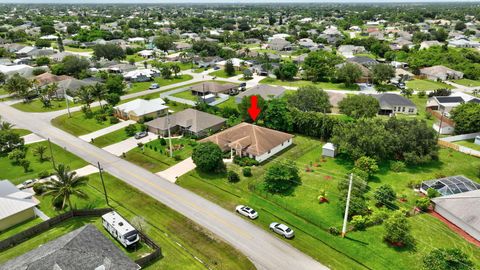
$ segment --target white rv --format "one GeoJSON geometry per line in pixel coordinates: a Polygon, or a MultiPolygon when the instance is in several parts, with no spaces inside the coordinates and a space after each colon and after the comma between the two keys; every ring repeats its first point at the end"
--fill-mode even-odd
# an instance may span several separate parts
{"type": "Polygon", "coordinates": [[[140,237],[138,231],[121,216],[114,211],[102,215],[102,223],[104,227],[108,230],[111,235],[115,238],[125,247],[127,247],[139,241],[140,237]]]}

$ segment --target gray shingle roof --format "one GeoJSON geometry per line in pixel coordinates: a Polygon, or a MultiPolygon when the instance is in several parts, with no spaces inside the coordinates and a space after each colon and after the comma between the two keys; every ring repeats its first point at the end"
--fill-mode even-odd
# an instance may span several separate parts
{"type": "MultiPolygon", "coordinates": [[[[208,129],[219,124],[224,123],[226,119],[211,114],[196,110],[192,109],[187,109],[176,113],[169,116],[170,120],[170,125],[172,128],[176,126],[180,126],[187,129],[192,132],[197,133],[204,130],[208,129]]],[[[160,117],[146,123],[146,125],[162,130],[167,130],[167,117],[160,117]]]]}
{"type": "Polygon", "coordinates": [[[85,226],[47,243],[31,251],[6,262],[4,265],[0,266],[0,270],[50,270],[54,269],[71,270],[93,270],[103,265],[105,270],[131,270],[140,268],[137,264],[132,261],[120,250],[116,247],[114,243],[105,237],[94,225],[89,224],[85,226]]]}
{"type": "Polygon", "coordinates": [[[379,102],[381,107],[386,104],[392,106],[410,106],[415,107],[415,104],[410,100],[404,97],[397,94],[385,93],[381,94],[375,95],[374,96],[379,102]]]}

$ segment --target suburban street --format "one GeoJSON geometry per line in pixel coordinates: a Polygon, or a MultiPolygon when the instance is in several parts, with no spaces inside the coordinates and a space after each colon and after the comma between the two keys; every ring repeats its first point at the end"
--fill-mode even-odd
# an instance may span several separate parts
{"type": "Polygon", "coordinates": [[[111,154],[106,151],[96,147],[85,141],[52,126],[49,121],[49,117],[45,115],[22,112],[0,102],[0,115],[6,120],[20,128],[26,128],[45,138],[49,138],[53,142],[92,164],[99,162],[105,171],[149,195],[202,226],[221,238],[246,255],[260,269],[329,269],[275,236],[234,214],[233,208],[231,212],[223,208],[148,171],[111,154]]]}

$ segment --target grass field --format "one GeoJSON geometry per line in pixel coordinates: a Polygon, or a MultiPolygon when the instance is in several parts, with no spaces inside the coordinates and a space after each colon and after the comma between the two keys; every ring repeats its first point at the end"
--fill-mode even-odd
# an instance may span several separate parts
{"type": "Polygon", "coordinates": [[[277,79],[269,78],[265,78],[260,81],[261,84],[268,84],[284,86],[295,87],[299,87],[311,85],[315,85],[318,86],[323,89],[334,90],[359,90],[359,88],[356,84],[352,86],[347,87],[342,83],[320,82],[315,82],[303,80],[287,81],[282,81],[277,79]]]}
{"type": "Polygon", "coordinates": [[[65,51],[76,52],[89,52],[93,53],[93,49],[89,48],[76,48],[68,46],[64,46],[65,50],[65,51]]]}
{"type": "MultiPolygon", "coordinates": [[[[66,114],[59,116],[55,118],[51,121],[54,126],[72,134],[78,136],[90,133],[107,127],[113,125],[108,121],[99,122],[94,118],[86,118],[83,112],[78,111],[72,113],[71,118],[66,114]]],[[[93,107],[92,110],[96,110],[93,107]]]]}
{"type": "Polygon", "coordinates": [[[191,94],[193,93],[189,90],[188,90],[173,94],[172,95],[172,96],[180,98],[197,102],[199,98],[198,96],[191,94]]]}
{"type": "Polygon", "coordinates": [[[209,75],[214,76],[221,78],[228,78],[236,76],[241,74],[243,73],[235,69],[235,71],[234,75],[230,76],[224,71],[226,70],[221,69],[210,73],[209,74],[209,75]]]}
{"type": "MultiPolygon", "coordinates": [[[[129,220],[137,216],[144,218],[147,224],[146,229],[147,235],[157,243],[162,249],[163,258],[144,269],[205,269],[204,265],[199,262],[195,257],[199,258],[211,269],[254,269],[253,265],[249,262],[247,258],[228,245],[183,216],[145,194],[110,175],[104,173],[104,178],[110,204],[116,211],[129,220]]],[[[89,195],[89,200],[79,200],[74,197],[74,203],[78,209],[87,208],[100,208],[107,207],[104,196],[99,174],[89,175],[89,182],[84,190],[89,195]]],[[[62,212],[52,210],[50,197],[40,197],[42,202],[40,208],[48,215],[54,216],[62,212]]]]}
{"type": "Polygon", "coordinates": [[[15,128],[12,130],[16,131],[14,132],[20,135],[20,136],[24,136],[32,133],[31,131],[24,129],[19,129],[15,128]]]}
{"type": "MultiPolygon", "coordinates": [[[[30,167],[29,171],[25,173],[23,168],[21,166],[13,164],[11,160],[5,155],[0,155],[0,179],[7,179],[16,185],[21,183],[26,180],[36,178],[40,172],[45,171],[54,172],[51,160],[40,162],[38,157],[34,155],[34,150],[38,145],[48,146],[48,142],[46,141],[25,145],[26,151],[26,160],[30,161],[30,167]]],[[[64,149],[52,143],[52,150],[54,158],[56,164],[62,163],[68,165],[72,169],[77,169],[86,165],[87,163],[64,149]]],[[[50,150],[44,155],[50,157],[50,150]]]]}
{"type": "MultiPolygon", "coordinates": [[[[121,129],[117,130],[99,137],[95,138],[93,144],[94,145],[98,147],[102,148],[106,146],[120,142],[129,138],[130,138],[125,131],[125,127],[121,129]]],[[[140,130],[140,124],[136,124],[137,130],[140,130]]]]}
{"type": "Polygon", "coordinates": [[[167,141],[167,145],[163,146],[158,139],[154,141],[150,142],[145,145],[143,150],[138,147],[126,153],[126,157],[125,159],[150,171],[155,173],[164,170],[173,165],[191,156],[193,146],[191,145],[194,141],[182,138],[180,139],[172,139],[172,146],[174,149],[172,159],[169,155],[168,139],[167,141]]]}
{"type": "Polygon", "coordinates": [[[480,145],[474,143],[474,139],[471,139],[469,140],[456,141],[453,143],[458,144],[467,147],[468,147],[475,150],[480,151],[480,145]]]}
{"type": "MultiPolygon", "coordinates": [[[[480,250],[453,232],[445,225],[429,215],[423,214],[409,218],[414,238],[417,240],[417,251],[392,248],[383,241],[384,227],[380,225],[363,230],[349,233],[347,238],[342,239],[327,233],[330,226],[341,228],[342,221],[337,184],[353,166],[352,162],[341,157],[321,160],[322,142],[297,135],[294,140],[295,145],[264,165],[253,169],[253,177],[247,178],[242,176],[240,183],[230,184],[224,174],[218,175],[205,174],[194,171],[179,178],[178,184],[197,193],[227,209],[233,209],[236,204],[246,204],[258,210],[261,217],[253,222],[266,229],[271,221],[280,221],[292,226],[296,232],[295,239],[287,242],[333,269],[363,269],[367,267],[373,269],[412,269],[412,265],[420,265],[422,257],[434,247],[451,247],[453,243],[465,252],[480,266],[480,250]],[[264,191],[262,181],[265,169],[282,158],[295,161],[301,171],[302,183],[293,194],[285,196],[271,194],[264,191]],[[319,204],[317,198],[321,189],[325,189],[330,203],[319,204]],[[307,172],[306,167],[312,168],[314,172],[307,172]],[[339,253],[340,250],[346,254],[339,253]]],[[[380,172],[369,182],[370,190],[366,196],[371,198],[373,190],[383,184],[390,184],[399,195],[405,194],[408,198],[406,203],[397,202],[398,207],[411,209],[418,195],[407,187],[407,182],[433,179],[440,175],[453,175],[462,174],[478,181],[474,170],[480,163],[478,159],[445,149],[440,150],[440,160],[422,166],[410,167],[404,172],[397,173],[390,171],[388,162],[380,164],[380,172]]],[[[229,169],[241,172],[239,166],[229,164],[229,169]]],[[[372,198],[369,203],[371,207],[375,208],[372,198]]]]}
{"type": "Polygon", "coordinates": [[[458,80],[453,80],[453,82],[459,84],[470,87],[476,87],[480,86],[480,81],[467,79],[460,79],[458,80]]]}
{"type": "Polygon", "coordinates": [[[440,82],[433,81],[429,80],[422,80],[414,79],[416,80],[407,81],[406,84],[407,87],[412,89],[416,91],[420,91],[424,90],[425,91],[432,91],[438,89],[444,88],[448,89],[452,89],[453,87],[447,84],[440,82]]]}
{"type": "Polygon", "coordinates": [[[127,93],[129,94],[143,91],[148,90],[151,84],[155,82],[155,83],[159,84],[160,88],[173,84],[188,81],[194,78],[190,75],[180,75],[176,78],[172,77],[171,79],[166,79],[159,77],[155,78],[155,80],[151,82],[141,82],[133,83],[132,87],[129,89],[127,89],[127,93]]]}
{"type": "MultiPolygon", "coordinates": [[[[42,102],[38,99],[35,99],[30,102],[26,103],[22,102],[14,104],[11,106],[19,110],[26,112],[48,112],[66,109],[66,104],[65,100],[52,100],[51,104],[53,105],[50,107],[44,107],[42,102]]],[[[75,103],[70,102],[70,107],[78,106],[78,104],[73,104],[75,103]]]]}
{"type": "Polygon", "coordinates": [[[32,219],[25,221],[0,233],[0,240],[3,240],[19,233],[29,228],[42,222],[44,220],[40,219],[42,218],[36,217],[33,219],[32,219]]]}

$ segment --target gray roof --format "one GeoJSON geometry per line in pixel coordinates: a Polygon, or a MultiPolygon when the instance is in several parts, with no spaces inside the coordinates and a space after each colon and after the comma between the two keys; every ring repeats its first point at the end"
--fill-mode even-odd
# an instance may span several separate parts
{"type": "Polygon", "coordinates": [[[462,175],[453,176],[437,179],[425,181],[421,183],[421,188],[426,191],[430,188],[437,190],[441,194],[445,196],[448,195],[457,194],[480,189],[480,184],[476,183],[462,175]]]}
{"type": "Polygon", "coordinates": [[[129,259],[127,255],[117,248],[113,242],[105,237],[94,225],[89,224],[85,226],[47,243],[35,249],[13,259],[0,266],[0,270],[44,270],[61,269],[65,270],[69,269],[76,270],[93,270],[103,265],[105,270],[126,270],[141,269],[138,265],[129,259]]]}
{"type": "Polygon", "coordinates": [[[382,93],[384,94],[373,95],[379,102],[381,108],[385,107],[385,105],[390,106],[402,106],[415,107],[415,104],[410,100],[402,96],[397,94],[387,93],[382,93]]]}
{"type": "Polygon", "coordinates": [[[480,190],[476,190],[448,196],[439,197],[432,199],[436,206],[439,206],[447,211],[452,215],[469,225],[473,228],[480,233],[480,207],[478,207],[480,204],[480,190]]]}
{"type": "Polygon", "coordinates": [[[263,99],[267,100],[271,99],[271,96],[275,98],[280,96],[283,95],[286,90],[284,87],[278,86],[262,85],[258,85],[256,86],[251,88],[246,91],[241,93],[237,96],[237,100],[241,100],[243,97],[247,96],[258,95],[262,97],[263,99]]]}
{"type": "MultiPolygon", "coordinates": [[[[197,133],[201,131],[205,130],[222,123],[226,122],[226,119],[207,113],[190,108],[185,110],[178,112],[169,116],[170,120],[170,125],[172,128],[176,126],[180,126],[192,132],[197,133]]],[[[145,123],[148,126],[161,130],[167,130],[167,117],[161,117],[145,123]]]]}
{"type": "Polygon", "coordinates": [[[369,57],[363,56],[354,56],[356,57],[348,58],[347,61],[350,62],[355,62],[364,65],[371,65],[378,64],[378,62],[376,60],[369,57]]]}

